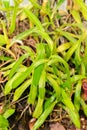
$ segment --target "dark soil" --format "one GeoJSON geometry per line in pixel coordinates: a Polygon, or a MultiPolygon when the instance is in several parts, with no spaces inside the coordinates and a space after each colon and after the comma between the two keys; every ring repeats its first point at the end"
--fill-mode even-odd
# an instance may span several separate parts
{"type": "MultiPolygon", "coordinates": [[[[57,123],[61,125],[61,129],[57,128],[57,130],[65,130],[63,129],[68,130],[87,130],[87,116],[86,118],[81,110],[80,112],[81,128],[82,129],[75,128],[75,127],[71,121],[67,113],[62,109],[58,107],[57,109],[57,106],[47,119],[41,128],[37,129],[40,130],[51,130],[51,127],[53,128],[52,130],[56,130],[56,128],[55,128],[57,124],[57,123]]],[[[17,108],[15,113],[16,114],[12,115],[13,116],[9,118],[10,126],[13,129],[11,130],[32,130],[30,129],[29,129],[31,120],[32,120],[32,116],[30,114],[31,109],[30,106],[25,103],[25,101],[22,102],[17,104],[17,108]]],[[[34,124],[34,122],[31,123],[34,124]]]]}

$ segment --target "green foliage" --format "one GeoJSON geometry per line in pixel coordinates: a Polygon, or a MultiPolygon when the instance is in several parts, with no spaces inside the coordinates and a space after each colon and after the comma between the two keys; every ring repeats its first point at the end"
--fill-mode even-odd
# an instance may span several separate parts
{"type": "MultiPolygon", "coordinates": [[[[43,1],[41,5],[36,1],[30,0],[31,4],[24,7],[20,7],[21,0],[19,1],[14,0],[14,6],[11,7],[9,4],[9,0],[2,0],[0,4],[0,9],[6,14],[5,18],[0,20],[0,29],[3,31],[0,35],[0,60],[1,62],[0,67],[0,71],[3,75],[3,79],[7,79],[3,85],[3,93],[5,97],[9,96],[12,91],[13,95],[13,99],[5,104],[7,106],[11,106],[7,104],[9,104],[17,101],[22,98],[24,93],[28,89],[29,91],[27,95],[27,103],[35,108],[33,112],[32,117],[36,118],[37,120],[32,130],[37,130],[41,126],[52,111],[55,105],[61,104],[61,107],[65,109],[68,113],[72,121],[76,127],[80,128],[80,118],[79,111],[81,107],[85,115],[87,116],[87,106],[85,102],[82,98],[82,79],[87,78],[87,35],[86,24],[84,24],[83,19],[86,20],[86,15],[87,9],[86,5],[81,1],[83,0],[78,0],[74,1],[74,6],[69,10],[70,14],[66,14],[75,22],[69,21],[63,21],[64,15],[61,14],[58,9],[64,0],[57,1],[52,5],[51,0],[46,2],[43,1]],[[24,30],[20,31],[16,30],[18,29],[16,23],[18,19],[22,23],[27,20],[29,26],[24,28],[24,30]],[[32,38],[33,43],[31,44],[29,43],[32,38]],[[28,65],[26,65],[26,61],[30,61],[28,65]],[[72,94],[74,97],[74,101],[72,101],[72,94]],[[17,53],[14,51],[18,49],[19,50],[17,53]],[[72,13],[72,18],[70,17],[72,13]]],[[[9,129],[9,124],[7,119],[14,113],[16,108],[14,109],[6,107],[4,112],[0,116],[0,129],[9,129]]]]}
{"type": "Polygon", "coordinates": [[[57,102],[56,99],[51,105],[47,107],[43,113],[36,122],[34,126],[33,130],[37,130],[43,123],[46,119],[47,117],[52,111],[54,107],[57,102]]]}
{"type": "Polygon", "coordinates": [[[6,111],[1,115],[0,116],[0,130],[8,130],[9,126],[9,123],[7,119],[9,117],[15,112],[15,109],[9,108],[11,109],[6,109],[6,111]]]}
{"type": "Polygon", "coordinates": [[[1,114],[0,116],[0,128],[3,128],[1,129],[6,128],[9,126],[8,120],[5,119],[7,118],[4,118],[1,114]]]}
{"type": "Polygon", "coordinates": [[[69,114],[71,119],[78,129],[79,127],[80,129],[80,124],[79,115],[76,109],[71,101],[70,97],[68,96],[66,92],[62,89],[62,100],[63,104],[66,106],[66,109],[69,114]]]}

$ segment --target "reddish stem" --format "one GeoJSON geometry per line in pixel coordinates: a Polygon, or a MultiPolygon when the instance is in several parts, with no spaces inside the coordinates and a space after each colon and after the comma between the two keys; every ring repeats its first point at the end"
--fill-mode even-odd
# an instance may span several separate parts
{"type": "Polygon", "coordinates": [[[83,95],[82,93],[84,100],[87,100],[87,78],[83,80],[82,83],[83,95]]]}

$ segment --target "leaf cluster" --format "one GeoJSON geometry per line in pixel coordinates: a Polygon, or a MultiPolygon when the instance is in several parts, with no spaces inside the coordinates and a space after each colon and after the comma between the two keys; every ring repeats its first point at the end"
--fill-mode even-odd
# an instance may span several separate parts
{"type": "MultiPolygon", "coordinates": [[[[3,79],[7,79],[6,80],[3,85],[3,93],[5,97],[13,92],[13,98],[8,105],[17,101],[22,97],[23,93],[29,88],[29,91],[27,97],[27,103],[34,106],[34,110],[32,116],[37,119],[37,120],[32,130],[37,130],[44,122],[50,113],[51,113],[55,106],[61,104],[61,107],[67,111],[72,121],[76,127],[80,128],[80,117],[79,112],[82,107],[85,115],[87,116],[87,106],[82,96],[83,91],[82,90],[82,80],[87,78],[87,63],[86,59],[87,55],[87,36],[86,25],[87,15],[86,17],[87,8],[85,4],[80,0],[76,0],[73,2],[73,6],[68,9],[67,8],[67,12],[61,12],[59,9],[60,5],[64,2],[64,0],[54,1],[49,0],[47,1],[44,0],[40,3],[36,1],[30,0],[31,4],[23,7],[19,7],[21,2],[14,1],[14,6],[10,6],[9,0],[2,0],[0,4],[0,8],[5,16],[4,15],[5,19],[0,19],[0,29],[3,31],[0,35],[0,52],[1,50],[0,58],[1,64],[0,71],[3,75],[3,79]],[[16,23],[17,23],[17,18],[21,22],[28,21],[28,27],[23,30],[21,25],[21,33],[18,29],[16,23]],[[33,43],[31,45],[29,41],[32,38],[33,43]],[[19,54],[15,51],[15,48],[19,50],[19,54]],[[24,64],[27,61],[29,61],[29,65],[24,64]],[[74,96],[74,100],[72,102],[72,96],[74,96]]],[[[4,111],[4,114],[0,114],[0,127],[3,128],[5,122],[6,129],[9,125],[8,124],[7,118],[14,113],[14,109],[10,108],[9,107],[10,111],[4,111]]]]}

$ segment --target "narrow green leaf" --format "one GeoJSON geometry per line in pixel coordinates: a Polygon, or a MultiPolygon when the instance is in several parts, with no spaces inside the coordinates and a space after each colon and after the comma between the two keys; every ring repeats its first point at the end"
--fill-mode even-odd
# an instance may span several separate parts
{"type": "Polygon", "coordinates": [[[7,50],[10,45],[10,42],[8,36],[6,28],[6,25],[4,21],[1,21],[1,22],[3,29],[4,35],[4,39],[6,43],[7,47],[6,45],[7,50]]]}
{"type": "MultiPolygon", "coordinates": [[[[16,88],[18,86],[28,77],[29,77],[33,70],[42,64],[46,63],[48,61],[46,60],[40,60],[36,62],[32,64],[31,63],[31,67],[30,65],[24,72],[23,71],[17,79],[16,77],[12,84],[12,88],[16,88]]],[[[36,76],[37,76],[37,75],[36,74],[36,76]]]]}
{"type": "Polygon", "coordinates": [[[76,44],[73,45],[67,52],[65,56],[65,60],[68,62],[72,55],[78,47],[80,43],[80,41],[77,41],[76,44]]]}
{"type": "Polygon", "coordinates": [[[7,61],[13,59],[10,57],[5,57],[3,54],[1,57],[0,55],[0,60],[3,61],[7,61]]]}
{"type": "MultiPolygon", "coordinates": [[[[30,90],[29,98],[28,99],[28,103],[34,104],[35,99],[37,94],[37,85],[39,84],[40,76],[41,78],[41,73],[44,67],[44,64],[39,65],[37,68],[34,69],[33,78],[30,90]]],[[[45,57],[45,48],[43,44],[38,44],[37,47],[37,54],[36,61],[41,60],[39,59],[44,59],[45,57]]]]}
{"type": "Polygon", "coordinates": [[[43,110],[43,104],[45,96],[45,86],[46,78],[45,80],[46,76],[45,70],[43,70],[43,73],[42,71],[41,76],[39,82],[39,91],[38,100],[35,110],[33,114],[33,117],[38,118],[41,114],[43,110]]]}
{"type": "Polygon", "coordinates": [[[49,82],[51,86],[52,88],[53,86],[53,88],[56,93],[56,98],[59,98],[60,96],[60,87],[56,81],[56,80],[53,79],[50,75],[51,74],[47,75],[47,79],[49,82]]]}
{"type": "Polygon", "coordinates": [[[4,37],[5,36],[0,34],[0,46],[4,46],[2,45],[6,44],[6,42],[4,37]]]}
{"type": "Polygon", "coordinates": [[[52,20],[54,16],[58,9],[62,4],[65,0],[59,0],[56,4],[52,12],[51,18],[52,20]]]}
{"type": "Polygon", "coordinates": [[[18,87],[16,86],[15,85],[15,80],[18,80],[21,75],[23,72],[18,72],[20,73],[16,73],[10,80],[9,79],[5,86],[4,94],[6,95],[9,94],[12,89],[18,87]]]}
{"type": "Polygon", "coordinates": [[[17,14],[18,6],[14,6],[13,13],[11,19],[12,17],[11,22],[11,24],[9,29],[9,33],[12,34],[14,32],[16,25],[16,18],[17,14]]]}
{"type": "Polygon", "coordinates": [[[3,0],[4,7],[7,9],[8,9],[10,5],[10,1],[8,0],[3,0]]]}
{"type": "Polygon", "coordinates": [[[70,42],[74,44],[78,41],[74,38],[72,33],[67,32],[60,30],[62,29],[58,29],[55,31],[58,31],[60,35],[61,35],[68,39],[69,41],[70,42]]]}
{"type": "Polygon", "coordinates": [[[86,74],[86,68],[84,62],[82,62],[81,65],[81,74],[85,76],[86,74]]]}
{"type": "Polygon", "coordinates": [[[42,60],[44,59],[40,60],[36,62],[27,68],[26,67],[26,71],[24,68],[24,71],[16,73],[10,80],[6,83],[4,93],[5,95],[9,94],[12,89],[16,88],[28,77],[29,77],[33,69],[38,67],[38,66],[47,62],[47,60],[42,60]]]}
{"type": "Polygon", "coordinates": [[[72,14],[74,18],[77,23],[81,23],[81,18],[79,12],[80,11],[75,10],[71,10],[71,14],[72,14]]]}
{"type": "Polygon", "coordinates": [[[33,61],[35,57],[33,56],[35,56],[35,52],[34,51],[31,47],[25,46],[21,46],[22,50],[23,48],[28,54],[29,52],[30,59],[33,61]]]}
{"type": "Polygon", "coordinates": [[[41,9],[41,6],[34,0],[29,0],[32,4],[34,6],[39,9],[41,9]]]}
{"type": "Polygon", "coordinates": [[[81,0],[75,0],[75,2],[79,5],[80,9],[80,11],[81,11],[83,15],[85,20],[87,20],[87,7],[85,3],[81,0]]]}
{"type": "Polygon", "coordinates": [[[53,42],[49,35],[46,33],[41,23],[37,17],[29,10],[28,9],[24,9],[24,11],[33,24],[37,26],[37,30],[38,29],[36,33],[37,33],[43,37],[47,42],[51,51],[53,50],[53,42]]]}
{"type": "Polygon", "coordinates": [[[83,99],[81,98],[80,102],[84,113],[87,118],[87,105],[83,99]]]}
{"type": "Polygon", "coordinates": [[[64,89],[60,89],[62,90],[62,101],[66,107],[67,106],[70,110],[71,108],[74,112],[75,109],[73,103],[71,102],[71,98],[69,96],[65,91],[64,89]]]}
{"type": "Polygon", "coordinates": [[[80,40],[76,40],[78,41],[73,45],[72,46],[68,51],[65,56],[66,61],[70,61],[69,60],[74,52],[75,52],[77,48],[78,51],[76,53],[77,58],[78,56],[79,61],[81,61],[80,54],[79,56],[80,46],[82,41],[85,40],[86,36],[86,34],[82,34],[79,39],[80,40]]]}
{"type": "Polygon", "coordinates": [[[3,115],[3,117],[7,119],[8,118],[15,112],[15,109],[9,108],[11,109],[7,109],[3,115]]]}
{"type": "Polygon", "coordinates": [[[0,128],[2,128],[2,129],[6,127],[10,127],[9,126],[8,120],[1,115],[0,116],[0,128]]]}
{"type": "Polygon", "coordinates": [[[29,56],[29,53],[22,55],[16,62],[11,70],[9,74],[9,78],[10,80],[15,73],[22,62],[23,60],[29,56]]]}
{"type": "Polygon", "coordinates": [[[79,80],[81,80],[87,77],[83,75],[73,75],[75,76],[71,77],[71,82],[73,83],[75,83],[79,80]]]}
{"type": "Polygon", "coordinates": [[[39,30],[38,29],[36,33],[42,36],[42,38],[46,40],[49,46],[49,48],[52,54],[53,47],[53,45],[54,47],[53,42],[51,38],[46,32],[39,30]]]}
{"type": "Polygon", "coordinates": [[[25,8],[24,11],[27,16],[31,21],[34,25],[36,25],[39,30],[44,31],[44,29],[41,23],[37,17],[29,10],[25,8]]]}
{"type": "Polygon", "coordinates": [[[37,104],[33,113],[33,117],[38,118],[41,114],[43,110],[43,101],[39,96],[37,104]]]}
{"type": "Polygon", "coordinates": [[[7,66],[6,67],[2,67],[1,70],[4,71],[10,70],[14,65],[15,63],[15,61],[13,62],[7,66]]]}
{"type": "Polygon", "coordinates": [[[71,83],[70,74],[69,67],[66,61],[61,57],[57,55],[52,55],[50,58],[49,62],[47,64],[48,66],[59,62],[63,64],[65,66],[65,70],[67,75],[67,86],[70,90],[71,88],[71,83]]]}
{"type": "Polygon", "coordinates": [[[52,103],[56,98],[56,93],[54,93],[51,97],[46,100],[44,106],[44,110],[51,105],[49,104],[53,104],[52,103]]]}
{"type": "Polygon", "coordinates": [[[81,59],[80,52],[81,42],[80,42],[75,52],[75,61],[77,65],[80,65],[82,60],[81,59]]]}
{"type": "Polygon", "coordinates": [[[82,85],[81,81],[78,81],[77,85],[76,86],[75,94],[74,99],[74,104],[77,110],[79,111],[80,107],[80,99],[81,89],[81,85],[82,85]]]}
{"type": "Polygon", "coordinates": [[[27,68],[24,72],[20,72],[20,74],[18,78],[16,77],[14,81],[12,83],[12,88],[16,88],[17,87],[28,77],[29,77],[34,67],[33,64],[31,66],[27,68]]]}
{"type": "Polygon", "coordinates": [[[52,111],[57,102],[56,99],[54,102],[50,104],[50,107],[49,105],[38,119],[34,125],[33,130],[37,130],[44,122],[48,116],[52,111]]]}
{"type": "Polygon", "coordinates": [[[71,47],[71,43],[69,42],[62,44],[59,46],[58,45],[57,52],[62,52],[70,48],[71,47]]]}
{"type": "Polygon", "coordinates": [[[70,98],[65,91],[66,90],[61,89],[62,91],[62,101],[64,105],[65,105],[67,109],[66,109],[69,114],[70,117],[72,121],[78,129],[79,127],[80,129],[80,120],[79,115],[72,102],[70,98]]]}
{"type": "Polygon", "coordinates": [[[21,33],[20,33],[12,39],[11,44],[12,45],[16,42],[20,40],[22,40],[28,36],[33,33],[37,30],[36,28],[33,28],[29,29],[21,33]]]}
{"type": "Polygon", "coordinates": [[[75,109],[74,112],[71,108],[70,110],[67,106],[66,110],[68,113],[70,117],[70,118],[76,127],[76,128],[80,128],[81,124],[80,126],[80,120],[79,115],[75,109]]]}
{"type": "Polygon", "coordinates": [[[14,94],[13,101],[17,101],[22,95],[25,90],[30,86],[32,80],[30,79],[26,80],[21,86],[18,87],[20,88],[17,88],[14,94]]]}

